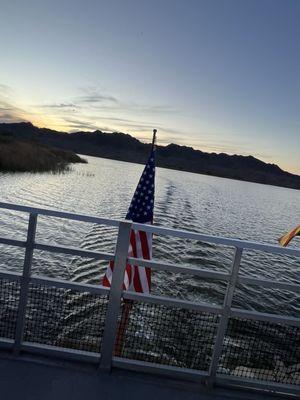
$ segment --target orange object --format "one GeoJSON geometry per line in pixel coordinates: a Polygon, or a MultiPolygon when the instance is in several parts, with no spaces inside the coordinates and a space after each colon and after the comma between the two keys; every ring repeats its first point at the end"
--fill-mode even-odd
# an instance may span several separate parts
{"type": "Polygon", "coordinates": [[[298,225],[298,226],[284,235],[280,238],[278,240],[281,245],[285,247],[286,247],[291,240],[296,236],[300,236],[300,225],[298,225]]]}

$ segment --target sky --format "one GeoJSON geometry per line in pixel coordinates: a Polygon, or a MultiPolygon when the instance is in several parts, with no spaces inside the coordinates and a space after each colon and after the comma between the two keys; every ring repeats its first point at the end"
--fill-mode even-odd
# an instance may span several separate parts
{"type": "Polygon", "coordinates": [[[300,1],[296,0],[53,0],[0,0],[0,122],[30,121],[36,125],[64,131],[89,130],[122,131],[150,143],[153,128],[158,128],[158,144],[178,143],[210,152],[251,155],[270,163],[274,163],[291,172],[300,174],[300,23],[300,1]]]}

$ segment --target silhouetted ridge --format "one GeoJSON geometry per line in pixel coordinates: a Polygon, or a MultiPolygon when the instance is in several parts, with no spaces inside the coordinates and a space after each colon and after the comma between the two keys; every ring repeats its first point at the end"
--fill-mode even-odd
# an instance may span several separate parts
{"type": "MultiPolygon", "coordinates": [[[[172,143],[166,146],[157,146],[157,160],[158,166],[168,168],[235,179],[300,189],[300,176],[283,171],[278,165],[266,163],[252,156],[233,155],[202,152],[202,151],[172,143]]],[[[147,157],[151,145],[143,143],[128,134],[118,132],[108,133],[98,130],[91,132],[82,131],[71,133],[60,132],[45,128],[38,128],[28,122],[0,124],[0,132],[8,132],[18,138],[36,140],[41,143],[73,151],[77,153],[131,162],[144,163],[147,157]]]]}

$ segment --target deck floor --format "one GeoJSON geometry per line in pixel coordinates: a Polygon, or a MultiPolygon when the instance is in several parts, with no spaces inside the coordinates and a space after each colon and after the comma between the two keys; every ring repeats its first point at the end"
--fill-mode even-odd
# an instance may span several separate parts
{"type": "Polygon", "coordinates": [[[270,395],[247,392],[238,390],[218,389],[209,390],[199,385],[177,382],[152,375],[116,370],[109,374],[97,372],[95,367],[82,367],[72,364],[52,363],[46,366],[44,361],[25,358],[15,359],[1,356],[0,361],[0,399],[7,400],[92,400],[164,400],[168,399],[177,400],[236,400],[240,399],[247,400],[270,400],[279,398],[270,395]]]}

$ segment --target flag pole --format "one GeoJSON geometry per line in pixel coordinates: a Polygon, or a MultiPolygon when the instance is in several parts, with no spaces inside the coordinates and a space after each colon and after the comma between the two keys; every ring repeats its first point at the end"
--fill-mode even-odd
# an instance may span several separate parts
{"type": "MultiPolygon", "coordinates": [[[[124,338],[127,326],[129,322],[130,315],[130,311],[131,311],[134,303],[132,300],[124,299],[123,302],[122,313],[115,344],[115,350],[114,352],[115,356],[119,357],[122,355],[122,351],[124,343],[124,338]]],[[[153,129],[153,135],[152,139],[151,152],[155,149],[156,143],[156,139],[157,129],[153,129]]]]}
{"type": "Polygon", "coordinates": [[[153,133],[152,144],[152,150],[153,150],[156,144],[156,137],[157,129],[153,129],[153,133]]]}

